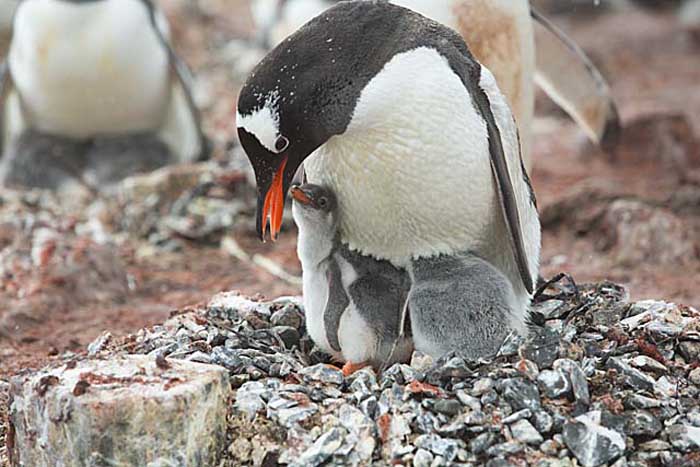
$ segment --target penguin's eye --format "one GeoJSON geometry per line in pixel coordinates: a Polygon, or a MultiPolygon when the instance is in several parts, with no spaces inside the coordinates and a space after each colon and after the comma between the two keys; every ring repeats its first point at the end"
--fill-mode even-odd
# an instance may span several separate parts
{"type": "Polygon", "coordinates": [[[325,197],[320,197],[317,202],[320,208],[326,208],[328,205],[328,199],[325,197]]]}
{"type": "Polygon", "coordinates": [[[285,136],[281,135],[276,139],[274,147],[277,153],[280,153],[287,149],[289,145],[289,141],[285,136]]]}

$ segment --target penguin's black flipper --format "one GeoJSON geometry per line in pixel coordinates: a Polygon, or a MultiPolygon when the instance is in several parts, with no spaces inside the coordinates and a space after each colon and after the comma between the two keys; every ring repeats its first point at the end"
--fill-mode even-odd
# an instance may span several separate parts
{"type": "Polygon", "coordinates": [[[192,93],[194,82],[191,71],[184,61],[176,54],[171,45],[168,25],[162,13],[158,11],[151,0],[142,0],[150,12],[151,22],[163,46],[166,50],[169,58],[172,80],[172,95],[164,124],[159,133],[165,143],[174,148],[178,148],[179,162],[189,162],[206,159],[209,154],[210,144],[203,132],[200,112],[195,103],[192,93]]]}
{"type": "Polygon", "coordinates": [[[24,132],[27,128],[27,124],[22,111],[21,104],[7,60],[4,60],[0,66],[0,185],[5,184],[12,171],[11,163],[16,154],[12,147],[14,143],[24,132]]]}
{"type": "MultiPolygon", "coordinates": [[[[510,176],[507,160],[504,154],[499,131],[494,121],[492,125],[487,123],[489,135],[489,145],[491,156],[491,165],[499,198],[509,232],[512,239],[517,266],[526,290],[531,294],[534,290],[534,279],[531,273],[524,243],[518,203],[510,176]]],[[[522,166],[522,156],[520,165],[522,166]]],[[[524,177],[528,177],[525,172],[524,177]]]]}
{"type": "Polygon", "coordinates": [[[472,104],[485,123],[487,132],[491,167],[495,185],[506,226],[511,241],[515,263],[525,289],[531,294],[534,290],[540,240],[539,228],[532,230],[528,224],[539,223],[534,194],[524,168],[517,127],[513,115],[491,72],[475,60],[470,50],[460,35],[455,32],[448,38],[449,44],[441,43],[439,47],[447,59],[450,66],[468,91],[472,100],[472,104]],[[524,223],[528,227],[527,231],[523,231],[524,223]]]}
{"type": "MultiPolygon", "coordinates": [[[[211,147],[210,142],[202,130],[202,123],[201,114],[195,103],[192,91],[194,83],[192,75],[190,70],[181,58],[175,54],[171,47],[167,45],[170,58],[171,72],[173,76],[174,86],[173,90],[174,94],[172,98],[175,101],[179,100],[185,104],[188,109],[192,121],[191,124],[196,130],[196,143],[200,151],[195,151],[197,155],[196,160],[206,160],[209,156],[211,147]]],[[[174,112],[175,111],[172,107],[177,107],[183,105],[171,102],[171,108],[174,112]]]]}
{"type": "Polygon", "coordinates": [[[6,108],[8,104],[8,97],[14,85],[7,61],[5,59],[0,66],[0,155],[4,154],[6,147],[8,136],[8,117],[6,114],[6,108]]]}

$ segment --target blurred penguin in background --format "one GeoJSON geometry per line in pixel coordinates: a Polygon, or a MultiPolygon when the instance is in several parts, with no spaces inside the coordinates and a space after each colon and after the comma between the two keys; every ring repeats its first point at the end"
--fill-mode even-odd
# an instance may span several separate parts
{"type": "MultiPolygon", "coordinates": [[[[518,123],[524,162],[528,171],[532,170],[531,145],[535,90],[535,83],[577,122],[590,140],[606,149],[613,149],[619,137],[620,125],[618,112],[605,80],[583,51],[556,26],[531,8],[529,0],[390,0],[395,4],[411,9],[456,30],[463,36],[475,58],[493,73],[501,90],[508,100],[518,123]]],[[[270,47],[274,46],[322,11],[339,2],[335,0],[257,0],[252,6],[262,43],[270,47]]]]}
{"type": "Polygon", "coordinates": [[[4,34],[8,32],[12,29],[12,23],[14,16],[16,10],[19,4],[19,0],[0,0],[0,33],[4,34]]]}
{"type": "Polygon", "coordinates": [[[151,0],[25,0],[19,3],[14,15],[10,50],[2,71],[0,103],[2,161],[0,165],[0,179],[2,184],[56,188],[83,176],[96,185],[112,182],[134,173],[150,170],[171,163],[195,161],[205,155],[206,143],[200,124],[200,118],[192,96],[192,78],[185,64],[172,50],[167,20],[151,0]]]}

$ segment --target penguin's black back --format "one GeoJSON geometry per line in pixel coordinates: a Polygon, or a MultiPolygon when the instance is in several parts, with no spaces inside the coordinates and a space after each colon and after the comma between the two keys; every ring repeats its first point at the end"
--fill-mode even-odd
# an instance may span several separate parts
{"type": "Polygon", "coordinates": [[[353,111],[362,91],[395,55],[421,47],[436,49],[444,57],[463,82],[478,84],[481,67],[474,59],[462,37],[451,29],[408,9],[383,1],[376,0],[340,2],[309,22],[280,44],[254,69],[239,98],[238,109],[241,114],[249,113],[260,107],[260,96],[274,89],[283,105],[280,105],[280,134],[293,135],[299,130],[299,123],[323,116],[325,137],[318,135],[320,139],[343,133],[349,124],[353,111]],[[294,102],[303,98],[306,102],[294,102]]]}

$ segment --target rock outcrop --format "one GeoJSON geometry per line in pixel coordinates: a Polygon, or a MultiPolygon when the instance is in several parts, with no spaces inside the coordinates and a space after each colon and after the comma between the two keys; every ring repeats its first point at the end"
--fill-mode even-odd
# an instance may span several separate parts
{"type": "Polygon", "coordinates": [[[108,360],[71,361],[62,366],[15,379],[10,392],[12,401],[10,413],[11,431],[8,445],[11,463],[16,466],[37,467],[101,465],[178,466],[215,466],[225,441],[227,408],[230,388],[226,372],[220,367],[179,360],[142,356],[116,356],[108,360]]]}

